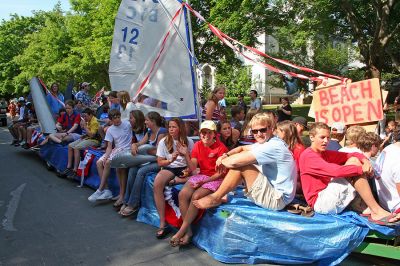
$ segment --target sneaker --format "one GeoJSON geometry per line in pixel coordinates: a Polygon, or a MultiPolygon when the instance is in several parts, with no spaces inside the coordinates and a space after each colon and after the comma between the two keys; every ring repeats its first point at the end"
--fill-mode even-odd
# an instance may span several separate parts
{"type": "Polygon", "coordinates": [[[21,146],[25,146],[23,145],[28,144],[24,141],[21,141],[20,144],[21,146]]]}
{"type": "Polygon", "coordinates": [[[98,198],[103,192],[104,191],[96,190],[92,195],[88,197],[88,200],[91,202],[96,202],[94,201],[98,200],[98,198]]]}
{"type": "Polygon", "coordinates": [[[98,200],[108,200],[112,199],[113,196],[112,193],[109,189],[104,189],[106,190],[103,190],[101,194],[97,199],[98,200]]]}
{"type": "Polygon", "coordinates": [[[32,147],[31,146],[30,150],[35,151],[40,151],[40,146],[38,145],[36,145],[32,147]]]}

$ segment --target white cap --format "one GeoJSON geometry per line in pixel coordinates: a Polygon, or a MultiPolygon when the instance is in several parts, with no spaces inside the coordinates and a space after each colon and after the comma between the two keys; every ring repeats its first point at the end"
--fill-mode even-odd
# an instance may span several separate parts
{"type": "Polygon", "coordinates": [[[82,87],[90,85],[92,83],[87,82],[83,82],[81,85],[82,87]]]}
{"type": "Polygon", "coordinates": [[[216,131],[216,125],[213,121],[209,120],[206,120],[202,122],[200,128],[200,132],[203,129],[208,129],[214,131],[216,131]]]}
{"type": "Polygon", "coordinates": [[[18,100],[18,102],[22,102],[25,101],[24,97],[19,97],[18,100]]]}
{"type": "Polygon", "coordinates": [[[338,133],[345,133],[346,126],[341,122],[334,122],[331,127],[331,131],[336,131],[338,133]]]}

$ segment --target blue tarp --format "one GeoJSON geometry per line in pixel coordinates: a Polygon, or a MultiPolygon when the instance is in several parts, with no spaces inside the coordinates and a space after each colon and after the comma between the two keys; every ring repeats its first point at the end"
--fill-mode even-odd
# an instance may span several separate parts
{"type": "MultiPolygon", "coordinates": [[[[370,229],[377,231],[385,235],[400,235],[400,227],[394,229],[369,223],[367,219],[352,212],[345,212],[340,215],[323,215],[317,214],[313,217],[309,218],[291,214],[285,211],[272,211],[259,207],[244,197],[242,192],[239,190],[229,196],[229,203],[220,206],[206,211],[199,223],[194,226],[194,232],[193,243],[200,248],[205,249],[213,258],[226,263],[273,263],[288,264],[311,263],[315,262],[324,265],[334,265],[339,263],[354,249],[361,244],[370,229]]],[[[153,183],[155,174],[148,174],[144,183],[142,194],[142,205],[138,214],[137,221],[159,227],[159,220],[153,197],[153,183]]],[[[59,145],[46,145],[41,149],[40,156],[60,171],[66,168],[67,147],[59,145]]],[[[96,158],[91,167],[89,178],[84,183],[96,189],[99,183],[99,179],[95,166],[95,161],[101,156],[102,152],[93,150],[96,158]]],[[[110,179],[110,186],[117,195],[118,184],[114,175],[110,179]]]]}

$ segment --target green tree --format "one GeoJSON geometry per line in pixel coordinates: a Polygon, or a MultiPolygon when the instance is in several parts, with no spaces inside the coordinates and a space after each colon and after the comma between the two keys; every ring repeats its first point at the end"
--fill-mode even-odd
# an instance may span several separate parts
{"type": "Polygon", "coordinates": [[[227,97],[236,97],[239,93],[247,94],[251,86],[251,72],[248,67],[232,65],[226,61],[222,61],[219,65],[216,76],[216,80],[217,84],[221,84],[225,85],[227,89],[226,94],[227,97]]]}

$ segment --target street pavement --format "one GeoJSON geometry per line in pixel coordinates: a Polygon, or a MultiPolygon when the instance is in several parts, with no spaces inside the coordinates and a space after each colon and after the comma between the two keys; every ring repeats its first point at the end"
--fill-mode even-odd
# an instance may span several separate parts
{"type": "MultiPolygon", "coordinates": [[[[55,173],[47,170],[44,163],[35,152],[18,147],[10,146],[11,138],[6,127],[0,127],[0,134],[0,238],[0,266],[5,265],[192,265],[224,265],[214,259],[207,253],[192,245],[182,249],[170,247],[168,239],[158,241],[154,236],[156,228],[136,221],[130,218],[121,218],[113,208],[111,203],[105,204],[92,204],[87,199],[93,190],[86,188],[78,188],[77,183],[56,177],[55,173]]],[[[341,265],[396,265],[392,262],[362,255],[352,255],[344,261],[341,265]]]]}

